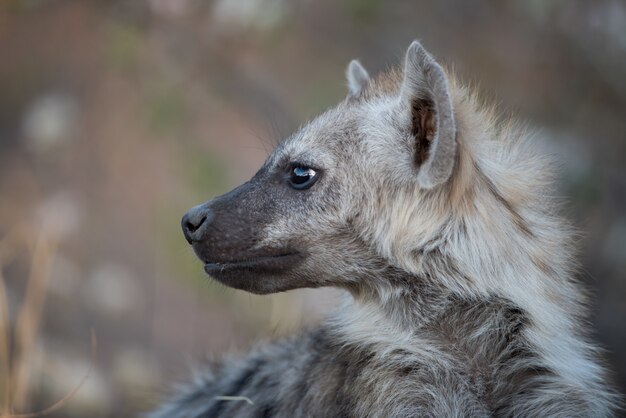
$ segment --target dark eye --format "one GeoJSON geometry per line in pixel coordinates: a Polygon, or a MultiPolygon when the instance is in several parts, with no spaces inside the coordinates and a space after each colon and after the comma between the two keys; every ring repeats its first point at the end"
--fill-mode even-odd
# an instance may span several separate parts
{"type": "Polygon", "coordinates": [[[289,182],[291,186],[295,189],[299,190],[303,190],[308,188],[312,186],[316,181],[318,177],[317,172],[313,169],[309,167],[303,166],[296,166],[291,169],[289,177],[289,182]]]}

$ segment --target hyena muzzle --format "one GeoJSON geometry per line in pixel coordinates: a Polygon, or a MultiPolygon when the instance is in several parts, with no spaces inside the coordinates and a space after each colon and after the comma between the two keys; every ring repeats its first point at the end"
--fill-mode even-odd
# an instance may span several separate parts
{"type": "Polygon", "coordinates": [[[618,401],[597,358],[597,349],[586,337],[584,299],[573,274],[570,229],[557,215],[550,194],[550,161],[516,124],[498,120],[462,87],[415,41],[407,50],[403,67],[372,78],[356,60],[347,67],[348,91],[347,98],[280,143],[254,178],[230,192],[192,209],[182,218],[183,233],[211,277],[228,286],[262,295],[298,288],[332,286],[346,290],[345,302],[323,324],[284,341],[260,347],[241,360],[228,360],[199,377],[151,417],[322,417],[611,416],[618,401]]]}

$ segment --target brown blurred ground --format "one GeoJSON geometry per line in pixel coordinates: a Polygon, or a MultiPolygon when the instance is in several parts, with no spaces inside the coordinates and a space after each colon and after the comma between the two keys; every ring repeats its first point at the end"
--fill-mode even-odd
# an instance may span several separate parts
{"type": "MultiPolygon", "coordinates": [[[[22,362],[31,382],[21,404],[24,411],[40,410],[71,391],[90,366],[89,330],[93,327],[98,335],[98,361],[86,385],[53,417],[131,417],[151,406],[167,383],[185,376],[187,365],[206,354],[245,349],[252,343],[315,322],[333,303],[335,295],[324,291],[301,291],[269,297],[258,297],[227,289],[207,280],[179,231],[179,219],[186,209],[230,188],[255,173],[275,141],[345,95],[343,72],[349,59],[359,57],[372,74],[399,60],[411,39],[418,38],[465,80],[477,84],[504,114],[514,113],[533,127],[563,163],[562,194],[567,199],[566,212],[581,228],[582,277],[593,291],[594,329],[608,351],[607,360],[622,388],[626,383],[626,76],[626,5],[619,1],[463,1],[297,0],[162,0],[126,1],[0,0],[0,265],[6,281],[9,316],[14,327],[24,306],[32,263],[41,267],[41,323],[30,323],[36,333],[22,362]]],[[[18,338],[9,347],[14,358],[19,350],[18,338]]]]}

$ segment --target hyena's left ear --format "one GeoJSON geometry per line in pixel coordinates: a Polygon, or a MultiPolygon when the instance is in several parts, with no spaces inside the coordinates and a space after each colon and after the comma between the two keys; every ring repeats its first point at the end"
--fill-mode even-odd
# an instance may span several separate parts
{"type": "Polygon", "coordinates": [[[421,187],[429,189],[446,182],[449,178],[454,167],[456,154],[456,126],[446,74],[442,68],[422,46],[419,42],[414,41],[407,51],[405,61],[404,78],[400,93],[400,104],[405,112],[409,112],[411,125],[410,130],[415,142],[415,161],[419,167],[418,178],[421,187]]]}
{"type": "Polygon", "coordinates": [[[368,73],[358,60],[352,60],[349,64],[346,70],[346,76],[348,83],[349,97],[354,98],[358,97],[363,90],[367,85],[370,79],[368,73]]]}

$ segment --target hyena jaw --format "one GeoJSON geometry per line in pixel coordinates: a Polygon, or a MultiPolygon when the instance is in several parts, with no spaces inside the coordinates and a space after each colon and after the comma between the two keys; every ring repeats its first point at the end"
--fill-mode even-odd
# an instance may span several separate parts
{"type": "Polygon", "coordinates": [[[454,81],[417,42],[408,49],[403,71],[392,71],[373,79],[356,60],[347,69],[348,98],[281,144],[255,178],[228,194],[191,210],[182,221],[185,235],[207,267],[222,283],[259,294],[301,287],[336,286],[351,293],[323,325],[296,337],[257,349],[241,361],[231,361],[191,385],[152,417],[276,416],[280,417],[535,416],[611,416],[618,402],[598,361],[598,349],[588,341],[584,294],[575,278],[570,227],[558,216],[551,188],[551,162],[520,127],[499,121],[476,102],[474,96],[454,81]]]}

